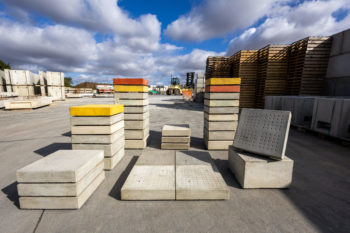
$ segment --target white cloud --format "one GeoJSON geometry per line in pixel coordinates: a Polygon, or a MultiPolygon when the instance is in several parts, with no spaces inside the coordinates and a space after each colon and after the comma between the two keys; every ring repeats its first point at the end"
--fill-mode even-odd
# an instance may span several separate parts
{"type": "Polygon", "coordinates": [[[272,12],[266,20],[261,25],[256,28],[252,27],[247,29],[244,33],[234,38],[230,41],[227,53],[229,55],[233,54],[236,51],[243,49],[258,49],[269,44],[285,44],[290,43],[308,36],[328,36],[349,28],[350,26],[350,15],[348,15],[342,20],[338,21],[331,15],[338,10],[346,8],[350,9],[350,0],[331,0],[329,1],[313,1],[305,2],[295,7],[284,6],[272,12]]]}

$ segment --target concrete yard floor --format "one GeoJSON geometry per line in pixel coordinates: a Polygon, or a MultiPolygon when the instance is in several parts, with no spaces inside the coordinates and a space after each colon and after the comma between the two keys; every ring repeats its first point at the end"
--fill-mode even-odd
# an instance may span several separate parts
{"type": "MultiPolygon", "coordinates": [[[[16,170],[57,150],[64,149],[71,149],[70,136],[69,106],[92,103],[113,103],[112,99],[83,98],[56,102],[52,106],[30,111],[0,111],[0,225],[0,232],[143,232],[350,232],[350,149],[339,144],[291,129],[286,154],[295,161],[293,183],[290,189],[262,189],[242,190],[227,166],[227,151],[209,151],[230,189],[230,199],[226,201],[120,201],[120,190],[137,158],[143,152],[139,150],[128,150],[121,162],[110,172],[106,172],[106,179],[80,210],[22,210],[18,208],[18,200],[16,184],[16,170]]],[[[181,97],[150,96],[150,142],[146,150],[160,150],[161,126],[170,123],[188,123],[192,131],[191,150],[205,150],[203,142],[203,105],[195,103],[183,102],[181,97]]]]}

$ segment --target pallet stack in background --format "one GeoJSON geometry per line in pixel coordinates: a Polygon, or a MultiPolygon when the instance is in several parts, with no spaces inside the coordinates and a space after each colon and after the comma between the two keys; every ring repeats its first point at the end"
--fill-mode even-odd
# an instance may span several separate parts
{"type": "MultiPolygon", "coordinates": [[[[219,69],[220,64],[224,62],[227,62],[227,57],[222,56],[212,57],[214,56],[209,56],[206,61],[206,68],[205,75],[205,79],[210,79],[208,78],[214,77],[214,75],[220,74],[220,70],[222,70],[222,68],[219,69]]],[[[218,76],[221,77],[221,75],[218,76]]],[[[225,73],[227,72],[226,70],[225,73]]]]}
{"type": "Polygon", "coordinates": [[[127,79],[117,78],[113,81],[114,85],[115,97],[115,102],[124,105],[125,125],[125,149],[142,149],[147,146],[147,142],[149,135],[149,111],[148,88],[148,81],[145,79],[127,79]]]}
{"type": "Polygon", "coordinates": [[[124,148],[125,143],[124,130],[124,115],[123,113],[124,109],[123,105],[87,105],[70,107],[72,142],[72,150],[104,150],[104,170],[112,170],[125,155],[124,148]]]}
{"type": "Polygon", "coordinates": [[[205,75],[203,74],[197,74],[197,77],[195,87],[195,101],[198,102],[203,102],[205,89],[205,75]]]}
{"type": "Polygon", "coordinates": [[[289,63],[287,84],[288,82],[287,91],[287,95],[321,95],[323,92],[324,80],[326,75],[332,42],[332,37],[308,37],[290,44],[289,55],[289,63]]]}
{"type": "Polygon", "coordinates": [[[204,141],[208,150],[228,150],[229,145],[233,143],[235,133],[237,126],[239,107],[239,97],[241,78],[211,78],[206,81],[206,90],[204,104],[204,141]]]}

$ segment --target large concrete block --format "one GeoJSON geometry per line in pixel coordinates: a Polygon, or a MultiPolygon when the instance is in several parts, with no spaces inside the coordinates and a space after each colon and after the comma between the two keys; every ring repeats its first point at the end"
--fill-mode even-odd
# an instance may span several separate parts
{"type": "Polygon", "coordinates": [[[97,126],[88,126],[90,125],[84,126],[71,126],[71,133],[74,134],[86,134],[90,135],[101,134],[112,134],[117,131],[124,128],[124,121],[120,121],[112,125],[108,126],[101,125],[97,126]]]}
{"type": "Polygon", "coordinates": [[[117,99],[142,99],[140,100],[144,99],[147,99],[148,97],[148,93],[135,93],[129,92],[131,93],[126,92],[122,93],[121,92],[119,93],[115,93],[114,95],[116,100],[117,99]]]}
{"type": "Polygon", "coordinates": [[[125,116],[126,118],[126,114],[131,113],[144,113],[149,111],[149,106],[147,105],[145,106],[136,106],[138,107],[132,106],[125,106],[124,109],[125,116]]]}
{"type": "Polygon", "coordinates": [[[119,99],[118,102],[120,104],[122,104],[126,106],[144,106],[149,104],[149,103],[148,99],[140,100],[134,100],[136,99],[129,100],[123,99],[119,99]]]}
{"type": "Polygon", "coordinates": [[[209,121],[238,121],[238,114],[212,114],[204,113],[204,118],[209,121]]]}
{"type": "Polygon", "coordinates": [[[162,137],[161,139],[162,143],[190,143],[190,137],[162,137]]]}
{"type": "Polygon", "coordinates": [[[175,200],[175,166],[171,165],[153,166],[144,165],[142,166],[134,166],[123,186],[121,190],[121,199],[124,200],[175,200]]]}
{"type": "Polygon", "coordinates": [[[149,119],[149,112],[144,112],[146,113],[131,113],[125,114],[125,121],[132,120],[144,120],[149,119]]]}
{"type": "Polygon", "coordinates": [[[85,116],[81,117],[76,117],[74,116],[70,118],[71,120],[71,125],[112,125],[124,119],[124,113],[120,113],[115,115],[103,117],[89,117],[85,116]]]}
{"type": "Polygon", "coordinates": [[[207,140],[212,141],[233,141],[233,140],[235,136],[236,131],[210,131],[204,128],[204,136],[207,140]]]}
{"type": "Polygon", "coordinates": [[[72,149],[75,150],[103,150],[104,152],[104,156],[107,157],[111,157],[116,153],[122,148],[124,147],[125,141],[123,140],[117,140],[117,141],[111,144],[72,144],[72,149]]]}
{"type": "Polygon", "coordinates": [[[237,180],[243,188],[285,188],[289,187],[292,181],[293,165],[294,161],[285,156],[282,160],[277,161],[268,158],[255,155],[247,152],[235,151],[234,147],[230,146],[228,157],[229,166],[231,170],[234,174],[237,180]]]}
{"type": "Polygon", "coordinates": [[[221,100],[239,100],[240,97],[240,93],[205,93],[204,99],[205,97],[205,99],[214,100],[214,99],[221,100]]]}
{"type": "Polygon", "coordinates": [[[164,125],[162,129],[162,136],[170,136],[168,137],[175,136],[190,136],[191,134],[190,126],[187,124],[170,124],[168,125],[164,125]]]}
{"type": "Polygon", "coordinates": [[[125,139],[124,134],[124,130],[123,128],[117,131],[112,134],[104,135],[74,135],[74,134],[71,136],[73,145],[74,144],[76,143],[80,143],[105,144],[110,144],[118,140],[123,140],[125,139]]]}
{"type": "Polygon", "coordinates": [[[145,138],[141,139],[126,139],[125,142],[125,149],[142,149],[146,147],[147,145],[149,135],[148,134],[145,138]]]}
{"type": "Polygon", "coordinates": [[[161,145],[161,149],[164,150],[188,150],[190,149],[190,145],[189,141],[188,143],[170,143],[162,142],[161,145]]]}
{"type": "Polygon", "coordinates": [[[125,155],[125,151],[124,148],[121,148],[118,152],[111,157],[108,157],[104,158],[104,170],[112,170],[122,159],[125,155]]]}
{"type": "Polygon", "coordinates": [[[17,181],[20,183],[31,183],[52,182],[56,183],[65,182],[77,182],[81,180],[84,176],[101,162],[103,161],[104,155],[103,150],[59,150],[45,157],[22,168],[17,171],[17,181]]]}
{"type": "Polygon", "coordinates": [[[239,105],[239,100],[211,100],[205,99],[204,101],[204,105],[211,107],[238,107],[239,105]]]}
{"type": "Polygon", "coordinates": [[[125,129],[128,130],[138,129],[141,130],[146,128],[149,124],[149,119],[144,119],[146,120],[142,120],[136,121],[138,120],[134,121],[136,120],[130,121],[126,121],[124,122],[125,126],[125,129]]]}
{"type": "Polygon", "coordinates": [[[142,139],[146,137],[148,134],[149,136],[149,127],[144,128],[146,129],[138,130],[125,130],[125,139],[142,139]]]}
{"type": "Polygon", "coordinates": [[[94,105],[90,105],[74,106],[70,107],[70,115],[73,116],[110,116],[121,113],[124,111],[124,106],[119,104],[96,104],[94,105]]]}
{"type": "Polygon", "coordinates": [[[92,182],[79,196],[69,197],[19,197],[20,208],[23,209],[79,209],[88,199],[103,181],[105,178],[105,174],[103,170],[92,182]]]}
{"type": "Polygon", "coordinates": [[[204,112],[205,112],[209,114],[235,114],[239,113],[239,108],[237,107],[214,107],[204,106],[204,112]]]}
{"type": "Polygon", "coordinates": [[[242,109],[239,122],[236,133],[234,143],[235,147],[243,150],[261,155],[272,157],[276,159],[283,159],[285,152],[288,136],[291,118],[291,113],[287,111],[266,110],[252,109],[242,109]]]}
{"type": "Polygon", "coordinates": [[[17,185],[18,195],[21,196],[75,196],[79,196],[88,185],[103,171],[104,167],[104,163],[102,161],[88,172],[82,179],[77,182],[69,183],[70,182],[60,183],[20,183],[17,185]]]}
{"type": "Polygon", "coordinates": [[[233,131],[237,129],[237,126],[238,122],[236,121],[219,121],[221,122],[207,121],[205,118],[204,123],[204,127],[210,131],[213,130],[233,131]]]}

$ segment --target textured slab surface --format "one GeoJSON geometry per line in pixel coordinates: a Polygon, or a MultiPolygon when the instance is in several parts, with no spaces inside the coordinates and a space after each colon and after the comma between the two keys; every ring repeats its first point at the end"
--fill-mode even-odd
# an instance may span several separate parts
{"type": "Polygon", "coordinates": [[[240,93],[205,93],[204,97],[205,99],[209,99],[214,100],[212,99],[225,100],[238,100],[240,97],[240,93]]]}
{"type": "Polygon", "coordinates": [[[238,119],[238,114],[212,114],[204,113],[204,118],[208,120],[209,121],[237,121],[238,119]]]}
{"type": "Polygon", "coordinates": [[[165,143],[190,143],[190,137],[162,137],[161,141],[165,143]]]}
{"type": "Polygon", "coordinates": [[[239,112],[239,108],[237,107],[214,107],[204,106],[204,112],[211,114],[235,114],[239,112]]]}
{"type": "Polygon", "coordinates": [[[119,104],[109,105],[101,104],[99,105],[92,105],[74,106],[70,107],[70,115],[73,116],[109,116],[114,115],[120,113],[124,111],[124,106],[119,104]]]}
{"type": "Polygon", "coordinates": [[[89,135],[102,134],[112,134],[117,131],[124,128],[124,121],[120,121],[112,125],[108,126],[101,125],[97,126],[88,126],[90,125],[84,126],[71,126],[71,133],[74,134],[85,134],[89,135]]]}
{"type": "Polygon", "coordinates": [[[125,143],[125,141],[123,140],[118,140],[111,144],[81,144],[72,144],[72,149],[75,150],[103,150],[104,152],[104,156],[107,157],[111,157],[116,153],[122,148],[124,147],[125,143]]]}
{"type": "Polygon", "coordinates": [[[205,99],[204,102],[205,105],[211,107],[238,107],[239,105],[239,100],[211,100],[205,99]]]}
{"type": "Polygon", "coordinates": [[[182,165],[199,165],[212,166],[213,162],[211,157],[209,153],[208,152],[198,151],[176,151],[176,164],[177,166],[182,165]]]}
{"type": "Polygon", "coordinates": [[[18,195],[21,196],[79,196],[86,187],[103,171],[104,167],[104,163],[100,162],[97,166],[92,169],[79,181],[75,183],[66,182],[64,183],[20,183],[17,185],[18,195]]]}
{"type": "Polygon", "coordinates": [[[114,79],[113,80],[113,84],[118,85],[141,85],[148,86],[148,80],[144,79],[134,78],[116,78],[114,79]]]}
{"type": "Polygon", "coordinates": [[[142,166],[134,166],[123,186],[121,190],[121,199],[124,200],[175,200],[175,165],[151,166],[144,165],[142,166]]]}
{"type": "Polygon", "coordinates": [[[161,145],[161,149],[165,150],[169,149],[167,150],[188,150],[190,147],[190,143],[168,143],[162,142],[161,145]]]}
{"type": "Polygon", "coordinates": [[[243,188],[286,188],[291,185],[292,179],[293,167],[294,161],[285,156],[282,160],[277,161],[245,152],[235,151],[231,145],[228,156],[229,166],[231,170],[242,187],[243,188]]]}
{"type": "Polygon", "coordinates": [[[147,165],[158,166],[167,165],[171,165],[175,166],[175,151],[167,151],[161,150],[158,150],[154,151],[143,151],[141,157],[140,155],[135,165],[140,166],[147,165]]]}
{"type": "Polygon", "coordinates": [[[73,145],[75,143],[80,143],[105,144],[109,144],[114,142],[118,140],[124,140],[124,129],[122,128],[112,134],[104,135],[82,135],[74,134],[71,136],[73,145]]]}
{"type": "Polygon", "coordinates": [[[117,85],[115,86],[114,87],[114,91],[119,92],[143,92],[147,93],[148,91],[148,86],[134,85],[117,85]]]}
{"type": "Polygon", "coordinates": [[[170,124],[168,125],[164,125],[162,129],[162,136],[189,136],[191,135],[191,131],[189,125],[187,124],[170,124]]]}
{"type": "Polygon", "coordinates": [[[240,86],[236,85],[238,86],[206,86],[205,91],[206,92],[223,93],[236,93],[240,92],[240,86]]]}
{"type": "Polygon", "coordinates": [[[91,117],[87,116],[79,117],[73,116],[70,118],[71,124],[72,125],[112,125],[124,119],[124,113],[120,113],[115,115],[104,117],[105,116],[95,117],[91,117]]]}
{"type": "Polygon", "coordinates": [[[88,151],[90,150],[59,150],[45,157],[22,168],[17,171],[17,181],[20,183],[51,182],[77,182],[81,180],[87,173],[103,160],[104,155],[102,150],[88,151]]]}
{"type": "Polygon", "coordinates": [[[233,131],[237,129],[238,122],[236,121],[217,121],[219,122],[211,121],[207,121],[205,118],[204,123],[204,127],[209,130],[218,130],[229,131],[233,131]]]}
{"type": "Polygon", "coordinates": [[[281,160],[284,157],[288,136],[291,117],[291,113],[287,111],[266,110],[250,109],[242,109],[239,123],[235,137],[234,146],[237,148],[261,155],[273,157],[281,160]]]}
{"type": "Polygon", "coordinates": [[[209,78],[211,79],[207,79],[205,83],[207,85],[234,85],[239,84],[241,83],[241,79],[239,78],[209,78]]]}
{"type": "Polygon", "coordinates": [[[82,206],[88,199],[103,181],[105,178],[105,174],[103,170],[94,180],[79,196],[75,197],[20,197],[19,200],[20,208],[25,209],[78,209],[82,207],[82,206]]]}

